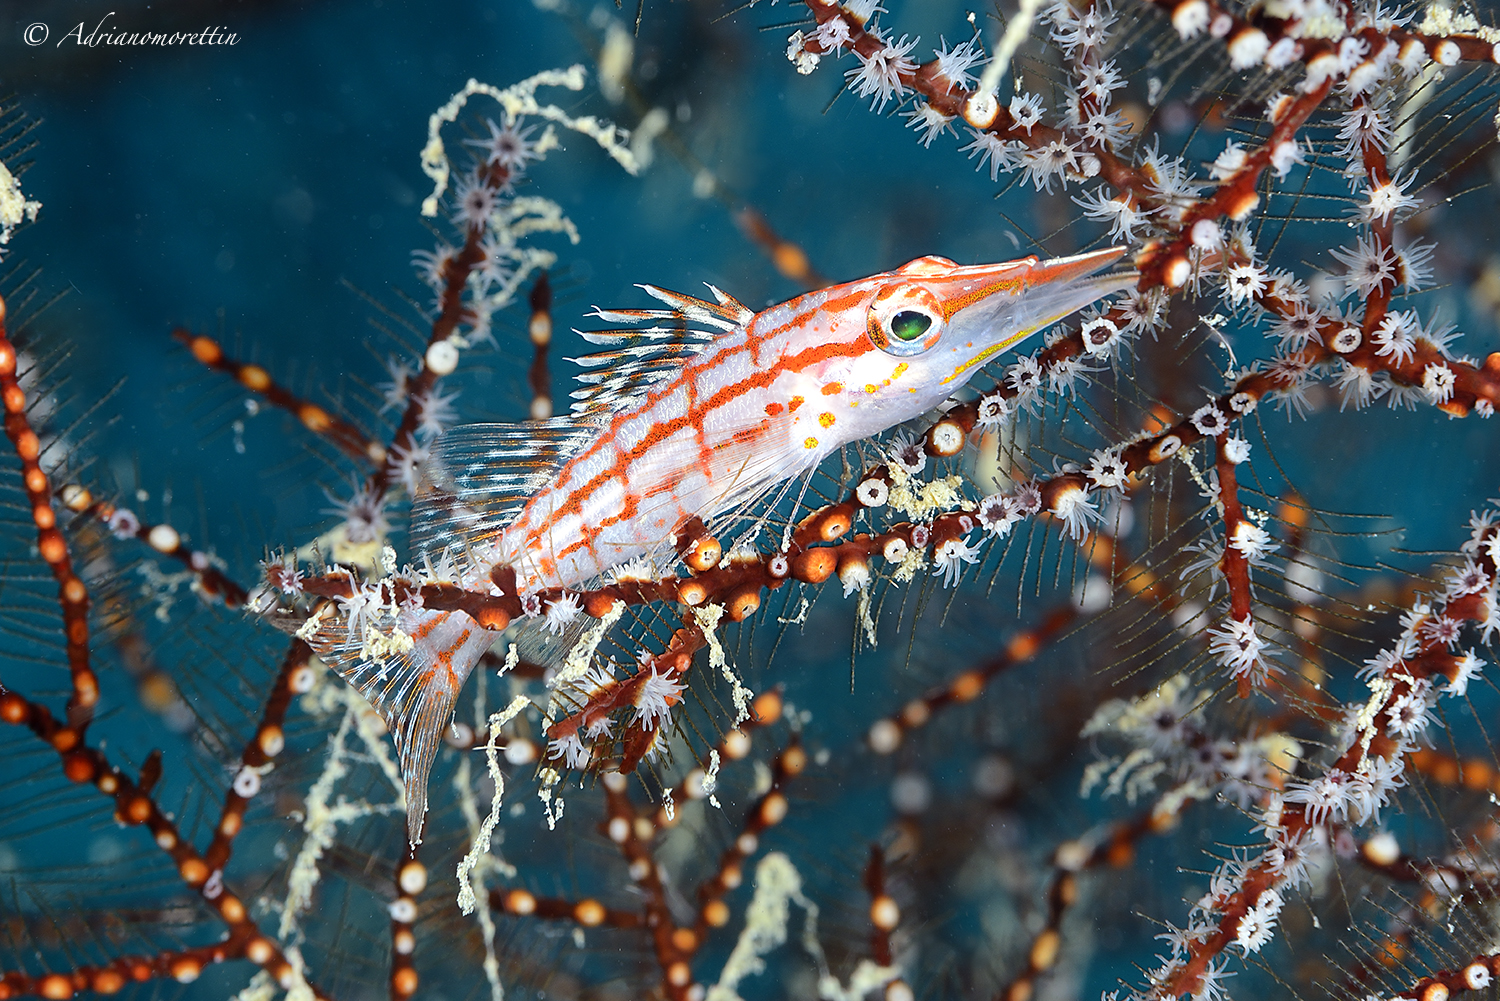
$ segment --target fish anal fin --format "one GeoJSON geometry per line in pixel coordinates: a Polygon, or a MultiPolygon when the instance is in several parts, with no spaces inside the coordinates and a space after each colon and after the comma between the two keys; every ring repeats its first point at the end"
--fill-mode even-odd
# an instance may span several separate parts
{"type": "Polygon", "coordinates": [[[458,689],[450,684],[430,682],[420,686],[407,714],[395,722],[387,718],[396,744],[406,796],[408,836],[411,845],[420,845],[427,807],[427,789],[431,770],[441,739],[443,729],[452,722],[458,689]]]}

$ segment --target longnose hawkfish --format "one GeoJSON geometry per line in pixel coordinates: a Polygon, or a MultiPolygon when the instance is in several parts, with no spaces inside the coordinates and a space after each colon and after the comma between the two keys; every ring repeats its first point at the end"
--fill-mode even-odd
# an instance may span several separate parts
{"type": "MultiPolygon", "coordinates": [[[[964,266],[938,256],[921,257],[893,271],[826,288],[756,312],[710,285],[711,302],[643,285],[666,309],[593,312],[607,322],[651,325],[582,335],[605,350],[579,360],[585,369],[572,414],[523,425],[482,424],[453,427],[434,442],[412,508],[411,550],[425,580],[491,596],[510,593],[535,615],[541,591],[583,587],[629,561],[671,553],[677,531],[691,519],[732,521],[848,444],[880,434],[945,402],[989,360],[1062,317],[1135,283],[1135,274],[1101,273],[1125,253],[1117,248],[1065,258],[964,266]]],[[[394,736],[406,789],[409,838],[420,841],[430,767],[461,686],[506,622],[386,596],[377,588],[355,584],[350,595],[326,606],[298,633],[381,714],[394,736]]]]}

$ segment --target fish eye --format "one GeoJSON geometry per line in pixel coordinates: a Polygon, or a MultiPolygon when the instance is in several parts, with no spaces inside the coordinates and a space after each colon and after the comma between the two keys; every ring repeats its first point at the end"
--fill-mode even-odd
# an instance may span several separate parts
{"type": "Polygon", "coordinates": [[[929,329],[932,324],[932,318],[921,312],[913,310],[902,310],[891,317],[889,324],[891,334],[903,341],[912,341],[919,337],[929,329]]]}
{"type": "Polygon", "coordinates": [[[925,352],[937,344],[945,325],[940,299],[929,289],[920,285],[894,283],[881,288],[868,309],[868,334],[875,346],[892,355],[911,356],[925,352]]]}

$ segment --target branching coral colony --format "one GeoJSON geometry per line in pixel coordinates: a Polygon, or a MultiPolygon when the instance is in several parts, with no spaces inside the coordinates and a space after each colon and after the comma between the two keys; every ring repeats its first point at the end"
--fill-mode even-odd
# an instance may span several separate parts
{"type": "MultiPolygon", "coordinates": [[[[472,84],[434,116],[421,163],[437,184],[422,211],[451,219],[460,238],[416,255],[431,296],[423,349],[393,361],[370,420],[297,394],[203,333],[179,332],[192,357],[298,421],[357,471],[327,534],[295,551],[274,551],[252,583],[165,524],[150,524],[89,482],[54,393],[58,351],[13,318],[0,336],[5,432],[20,465],[5,476],[4,847],[100,817],[109,801],[134,854],[11,873],[0,891],[0,998],[157,990],[167,978],[253,999],[429,991],[572,997],[992,997],[1308,995],[1435,1000],[1487,989],[1500,968],[1493,805],[1500,783],[1484,649],[1499,628],[1500,516],[1481,509],[1419,577],[1356,568],[1367,531],[1293,492],[1270,453],[1329,456],[1381,488],[1379,446],[1328,439],[1330,410],[1377,429],[1391,408],[1489,418],[1500,390],[1500,355],[1464,357],[1427,296],[1447,259],[1431,212],[1493,143],[1500,33],[1460,12],[1288,0],[1242,8],[1201,1],[1022,5],[989,56],[972,27],[921,64],[918,42],[885,31],[877,4],[807,2],[785,52],[799,74],[842,59],[845,87],[879,113],[896,107],[932,153],[954,137],[982,171],[1084,211],[1064,235],[1127,243],[1141,275],[1133,293],[1060,326],[1032,353],[997,358],[971,391],[917,425],[854,448],[753,520],[679,526],[677,562],[622,566],[581,591],[464,591],[446,565],[404,565],[391,538],[455,401],[442,388],[513,300],[529,296],[534,419],[552,412],[546,357],[552,321],[540,234],[578,235],[556,204],[514,187],[572,129],[635,170],[627,135],[537,99],[539,86],[584,87],[581,70],[547,74],[503,91],[472,84]],[[306,645],[334,611],[375,670],[410,638],[392,624],[400,608],[453,609],[505,634],[467,690],[434,772],[423,844],[409,845],[400,774],[381,718],[306,645]],[[196,761],[128,760],[104,741],[100,679],[123,666],[139,681],[143,705],[120,713],[192,733],[196,761]],[[193,633],[145,614],[124,564],[139,557],[153,595],[175,578],[200,596],[193,633]],[[854,627],[856,691],[828,699],[829,629],[854,627]],[[478,97],[499,103],[459,147],[444,131],[478,97]],[[1267,402],[1290,419],[1260,423],[1267,402]]],[[[665,363],[704,318],[681,306],[641,348],[665,363]]],[[[0,243],[38,209],[0,172],[0,243]]],[[[790,275],[812,275],[799,249],[745,218],[790,275]]],[[[620,59],[601,58],[607,92],[635,92],[620,59]]],[[[1448,424],[1425,422],[1419,448],[1442,450],[1448,424]]],[[[604,370],[589,393],[631,393],[604,370]]],[[[14,281],[7,294],[12,317],[31,299],[14,281]]],[[[1433,489],[1472,488],[1444,469],[1433,489]]],[[[26,128],[9,118],[10,156],[26,128]]]]}

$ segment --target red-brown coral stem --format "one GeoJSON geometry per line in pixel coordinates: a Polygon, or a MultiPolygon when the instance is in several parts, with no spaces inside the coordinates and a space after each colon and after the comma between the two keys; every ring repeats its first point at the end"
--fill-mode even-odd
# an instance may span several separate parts
{"type": "MultiPolygon", "coordinates": [[[[421,370],[411,377],[405,388],[407,405],[384,456],[384,460],[371,476],[367,485],[372,496],[383,497],[396,479],[398,456],[411,453],[428,399],[438,379],[447,372],[435,371],[432,363],[435,355],[433,347],[452,338],[461,324],[473,318],[465,299],[471,273],[487,256],[482,242],[487,228],[479,223],[467,226],[463,246],[443,263],[441,271],[443,286],[438,305],[438,313],[432,324],[421,370]]],[[[510,170],[492,161],[480,169],[477,182],[496,192],[503,190],[511,179],[510,170]]]]}
{"type": "MultiPolygon", "coordinates": [[[[171,857],[183,882],[198,894],[228,928],[229,940],[242,942],[243,955],[267,970],[285,988],[292,987],[296,972],[278,945],[261,935],[242,898],[227,887],[219,870],[213,868],[181,835],[175,822],[162,810],[147,789],[153,780],[147,775],[139,783],[108,762],[102,752],[76,739],[76,732],[55,720],[46,708],[0,686],[0,722],[25,726],[58,752],[64,774],[72,783],[90,783],[115,802],[115,820],[126,826],[141,826],[149,830],[156,845],[171,857]]],[[[275,757],[285,746],[280,727],[261,729],[255,739],[268,757],[275,757]]],[[[313,986],[315,997],[326,997],[313,986]]]]}
{"type": "Polygon", "coordinates": [[[384,448],[351,423],[330,413],[327,409],[295,394],[272,379],[264,367],[230,357],[216,340],[206,335],[196,335],[182,327],[173,330],[173,337],[185,345],[197,360],[210,369],[228,374],[243,386],[275,406],[292,414],[312,433],[327,440],[351,458],[366,463],[378,463],[384,460],[384,448]]]}
{"type": "Polygon", "coordinates": [[[533,346],[533,360],[528,372],[528,381],[532,395],[530,417],[534,420],[542,420],[553,414],[553,394],[548,363],[548,355],[552,337],[552,292],[547,272],[543,271],[534,282],[528,297],[530,312],[528,323],[528,335],[533,346]]]}
{"type": "Polygon", "coordinates": [[[416,858],[417,846],[411,845],[403,836],[401,862],[396,866],[395,879],[396,900],[390,905],[391,963],[389,998],[393,1001],[406,1001],[416,993],[420,980],[414,961],[415,941],[413,926],[417,919],[416,897],[425,889],[427,881],[426,867],[416,858]]]}
{"type": "Polygon", "coordinates": [[[48,733],[48,738],[60,752],[67,752],[81,744],[99,698],[98,679],[91,664],[89,647],[90,631],[88,619],[90,598],[87,586],[74,570],[67,542],[59,528],[49,478],[41,463],[42,447],[40,438],[29,422],[27,396],[20,383],[19,352],[6,333],[6,301],[0,297],[0,402],[4,409],[4,431],[22,465],[22,483],[30,508],[30,518],[36,529],[37,552],[57,582],[67,660],[73,689],[66,710],[68,725],[48,733]]]}
{"type": "Polygon", "coordinates": [[[165,950],[149,956],[124,956],[101,965],[81,965],[65,973],[54,973],[32,976],[19,972],[0,972],[0,1001],[32,995],[54,1001],[65,1001],[79,993],[90,992],[101,995],[116,994],[128,985],[170,979],[184,985],[196,981],[206,967],[229,960],[244,958],[251,938],[244,934],[232,934],[229,938],[213,945],[180,950],[165,950]]]}
{"type": "Polygon", "coordinates": [[[203,855],[205,865],[212,871],[221,871],[231,855],[234,840],[243,828],[245,810],[261,789],[264,775],[269,772],[273,757],[267,750],[279,748],[286,713],[294,694],[310,690],[312,684],[311,649],[301,640],[294,640],[289,646],[273,684],[254,737],[246,745],[241,755],[241,764],[226,793],[219,821],[215,826],[213,839],[203,855]]]}

